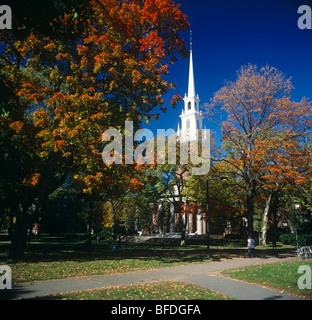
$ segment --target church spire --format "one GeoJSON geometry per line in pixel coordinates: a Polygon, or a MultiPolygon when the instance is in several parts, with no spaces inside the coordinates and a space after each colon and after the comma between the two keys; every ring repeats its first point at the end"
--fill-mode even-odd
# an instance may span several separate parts
{"type": "Polygon", "coordinates": [[[190,33],[190,58],[189,75],[188,92],[188,98],[195,97],[195,87],[194,74],[193,61],[192,44],[193,46],[192,39],[192,30],[190,33]]]}
{"type": "Polygon", "coordinates": [[[193,60],[192,33],[191,31],[190,40],[190,53],[189,76],[188,91],[188,95],[185,94],[184,101],[184,110],[182,110],[182,114],[180,115],[181,121],[181,126],[178,127],[178,132],[179,132],[178,136],[183,137],[191,141],[197,139],[198,135],[198,131],[202,129],[203,116],[201,111],[199,110],[199,106],[200,100],[198,94],[196,97],[194,76],[193,60]]]}
{"type": "Polygon", "coordinates": [[[192,39],[192,31],[190,31],[190,52],[192,52],[192,44],[193,46],[192,39]]]}

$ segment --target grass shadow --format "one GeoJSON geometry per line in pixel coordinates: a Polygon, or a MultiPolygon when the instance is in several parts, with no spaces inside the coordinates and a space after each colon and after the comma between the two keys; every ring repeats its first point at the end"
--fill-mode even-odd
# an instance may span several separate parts
{"type": "MultiPolygon", "coordinates": [[[[152,259],[169,263],[190,263],[203,262],[207,261],[207,246],[203,245],[191,245],[184,247],[171,243],[156,244],[150,243],[122,243],[117,252],[112,252],[112,248],[117,245],[112,242],[106,242],[99,244],[95,244],[87,245],[80,241],[52,240],[54,241],[38,241],[31,243],[23,258],[18,260],[7,260],[6,256],[9,248],[9,242],[0,242],[0,262],[9,263],[14,264],[20,262],[30,263],[56,261],[73,261],[80,262],[100,260],[105,260],[142,259],[140,260],[152,259]]],[[[213,261],[220,261],[227,259],[244,258],[248,256],[247,249],[243,248],[221,247],[211,247],[210,252],[213,261]]],[[[294,250],[284,249],[277,249],[279,250],[265,249],[256,250],[257,256],[262,258],[279,257],[285,257],[285,255],[294,256],[294,250]]]]}

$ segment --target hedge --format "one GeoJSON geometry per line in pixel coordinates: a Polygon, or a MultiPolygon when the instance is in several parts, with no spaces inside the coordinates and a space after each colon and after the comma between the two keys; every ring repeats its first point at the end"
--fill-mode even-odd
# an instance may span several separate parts
{"type": "MultiPolygon", "coordinates": [[[[296,236],[297,235],[289,233],[291,234],[284,234],[280,235],[279,239],[283,244],[288,245],[292,245],[296,246],[297,244],[296,236]]],[[[299,246],[303,246],[312,245],[312,234],[298,234],[298,242],[299,246]]]]}

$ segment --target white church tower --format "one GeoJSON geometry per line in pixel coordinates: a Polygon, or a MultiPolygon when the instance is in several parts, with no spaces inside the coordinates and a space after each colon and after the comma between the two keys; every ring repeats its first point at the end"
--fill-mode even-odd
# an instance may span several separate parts
{"type": "Polygon", "coordinates": [[[184,98],[184,108],[180,116],[182,125],[180,129],[180,123],[178,127],[178,132],[177,134],[180,138],[190,140],[188,141],[194,140],[198,138],[198,131],[201,131],[203,128],[203,116],[202,111],[199,110],[199,106],[200,100],[198,94],[196,97],[194,74],[193,58],[192,45],[192,32],[191,32],[190,55],[189,76],[188,89],[188,93],[184,98]]]}

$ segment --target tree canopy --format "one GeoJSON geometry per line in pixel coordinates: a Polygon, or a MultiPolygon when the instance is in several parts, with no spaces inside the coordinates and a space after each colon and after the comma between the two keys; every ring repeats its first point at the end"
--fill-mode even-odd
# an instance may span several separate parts
{"type": "MultiPolygon", "coordinates": [[[[14,175],[10,176],[16,197],[18,209],[12,208],[16,213],[15,231],[12,243],[12,255],[21,255],[30,218],[38,210],[45,199],[71,176],[84,181],[83,192],[90,194],[96,189],[108,187],[117,176],[113,168],[105,167],[101,158],[103,148],[102,133],[111,126],[123,131],[125,120],[132,120],[138,129],[143,122],[158,116],[155,108],[163,105],[162,96],[174,85],[165,80],[170,62],[174,62],[179,55],[186,57],[185,41],[180,37],[180,33],[188,28],[187,18],[171,0],[141,1],[98,0],[90,1],[61,1],[51,0],[46,3],[51,10],[44,10],[44,16],[28,13],[39,1],[27,1],[22,9],[19,3],[14,4],[20,9],[12,31],[7,30],[1,31],[0,56],[1,90],[2,95],[0,127],[1,133],[1,144],[6,152],[2,156],[9,168],[15,162],[14,175]]],[[[118,172],[118,178],[128,174],[118,172]]]]}
{"type": "Polygon", "coordinates": [[[209,107],[213,113],[224,112],[227,119],[221,123],[225,154],[224,161],[231,165],[232,171],[244,184],[246,195],[246,204],[248,220],[249,233],[253,232],[254,197],[259,189],[265,185],[283,182],[298,182],[304,179],[302,172],[304,165],[310,162],[310,151],[303,149],[301,143],[311,129],[311,105],[305,97],[299,102],[291,101],[291,91],[293,87],[290,79],[286,78],[284,74],[275,68],[267,66],[260,68],[250,64],[242,67],[237,73],[237,81],[229,82],[215,94],[209,107]]]}

